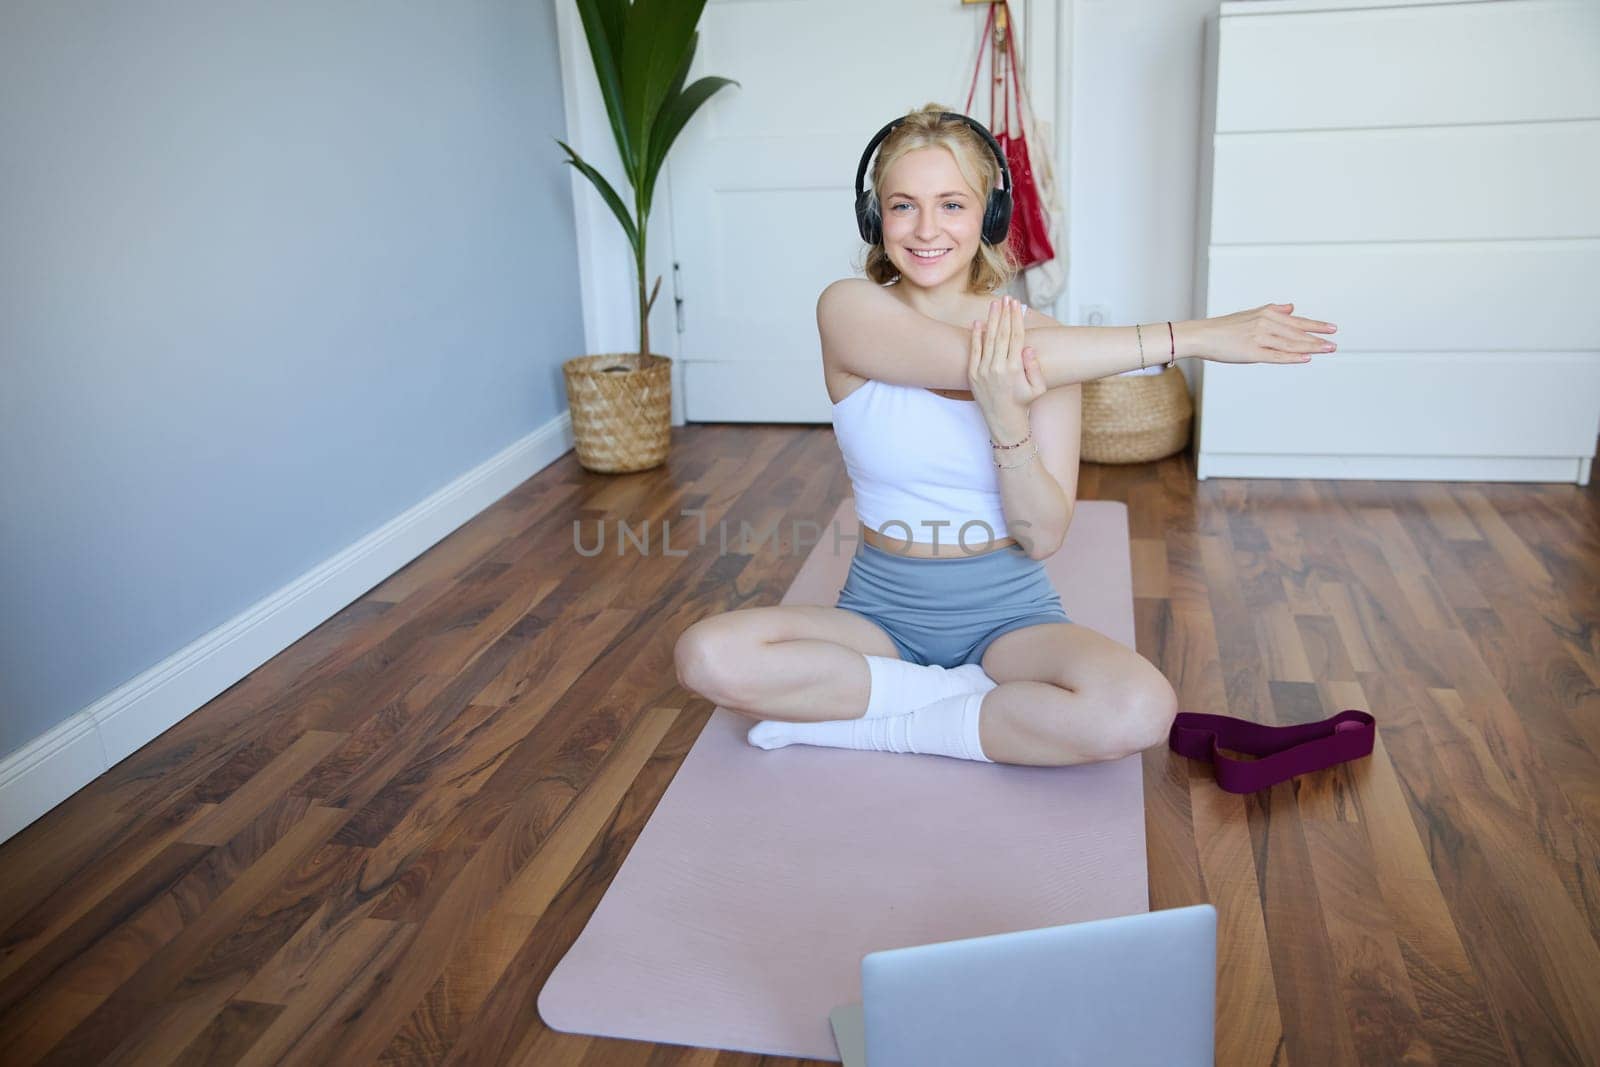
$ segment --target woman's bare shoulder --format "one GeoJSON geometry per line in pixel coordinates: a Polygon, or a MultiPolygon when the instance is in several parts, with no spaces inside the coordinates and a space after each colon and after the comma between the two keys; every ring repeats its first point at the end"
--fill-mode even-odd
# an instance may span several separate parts
{"type": "Polygon", "coordinates": [[[825,290],[834,286],[849,287],[869,287],[876,290],[884,288],[868,278],[856,275],[839,278],[825,286],[825,290]]]}
{"type": "Polygon", "coordinates": [[[850,276],[835,280],[824,287],[819,296],[819,304],[830,298],[847,295],[854,298],[869,298],[873,295],[885,295],[884,287],[867,278],[856,276],[850,276]]]}
{"type": "MultiPolygon", "coordinates": [[[[818,326],[826,339],[829,328],[829,320],[838,313],[841,302],[857,307],[880,298],[884,294],[868,291],[879,289],[877,284],[866,278],[853,276],[839,279],[825,286],[818,298],[816,312],[818,326]]],[[[830,357],[830,348],[825,342],[822,346],[822,358],[826,390],[831,402],[837,404],[867,381],[866,377],[852,372],[839,365],[839,360],[830,357]]]]}

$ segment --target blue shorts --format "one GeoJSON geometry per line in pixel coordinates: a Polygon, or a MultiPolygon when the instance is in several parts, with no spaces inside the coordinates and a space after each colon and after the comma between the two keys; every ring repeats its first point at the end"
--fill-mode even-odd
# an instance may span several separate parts
{"type": "Polygon", "coordinates": [[[948,668],[980,661],[994,639],[1012,630],[1042,622],[1070,622],[1041,560],[1030,559],[1019,544],[975,555],[940,559],[918,559],[882,549],[860,540],[835,606],[867,618],[884,629],[897,647],[901,659],[922,665],[934,664],[948,668]]]}

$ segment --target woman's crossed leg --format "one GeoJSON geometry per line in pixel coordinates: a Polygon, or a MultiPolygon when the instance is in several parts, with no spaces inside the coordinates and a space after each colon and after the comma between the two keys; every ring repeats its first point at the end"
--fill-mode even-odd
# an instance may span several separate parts
{"type": "Polygon", "coordinates": [[[998,685],[985,696],[979,727],[983,751],[995,762],[1051,766],[1117,759],[1164,742],[1177,710],[1177,697],[1170,683],[1155,665],[1129,647],[1081,624],[1049,622],[1018,628],[995,638],[983,655],[982,668],[998,685]]]}
{"type": "Polygon", "coordinates": [[[871,685],[865,654],[899,659],[900,651],[884,629],[867,618],[841,608],[816,605],[782,605],[737,609],[702,619],[688,626],[676,641],[674,656],[678,680],[684,687],[721,706],[756,719],[809,722],[858,717],[866,710],[871,685]]]}

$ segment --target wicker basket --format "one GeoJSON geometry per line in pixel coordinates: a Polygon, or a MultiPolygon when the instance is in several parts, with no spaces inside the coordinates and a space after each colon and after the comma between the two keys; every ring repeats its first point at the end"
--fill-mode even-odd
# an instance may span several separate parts
{"type": "Polygon", "coordinates": [[[1154,461],[1183,450],[1190,440],[1193,406],[1184,375],[1175,365],[1155,375],[1118,375],[1086,382],[1083,386],[1081,459],[1090,462],[1118,464],[1154,461]]]}
{"type": "Polygon", "coordinates": [[[591,471],[606,473],[634,472],[659,466],[666,461],[670,439],[671,399],[671,358],[649,354],[638,371],[608,371],[604,368],[628,364],[634,354],[606,353],[573,358],[562,363],[576,452],[580,465],[591,471]]]}

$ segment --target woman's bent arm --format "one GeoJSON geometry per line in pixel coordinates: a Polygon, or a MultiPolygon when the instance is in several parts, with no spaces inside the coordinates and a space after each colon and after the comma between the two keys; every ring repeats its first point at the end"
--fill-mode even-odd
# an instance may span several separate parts
{"type": "MultiPolygon", "coordinates": [[[[970,327],[941,323],[906,306],[868,279],[851,278],[838,280],[825,288],[817,303],[817,319],[825,361],[860,376],[895,384],[953,390],[967,390],[970,327]]],[[[1048,389],[1094,380],[1141,367],[1137,328],[1045,325],[1027,327],[1026,343],[1035,350],[1048,389]]],[[[1172,358],[1165,322],[1142,327],[1145,366],[1160,365],[1172,358]]],[[[1177,357],[1198,355],[1195,321],[1172,322],[1177,357]]]]}
{"type": "Polygon", "coordinates": [[[1071,514],[1071,507],[1062,487],[1054,476],[1036,459],[1019,464],[1014,461],[996,472],[1008,534],[1016,539],[1030,559],[1042,559],[1054,553],[1063,542],[1071,514]]]}

